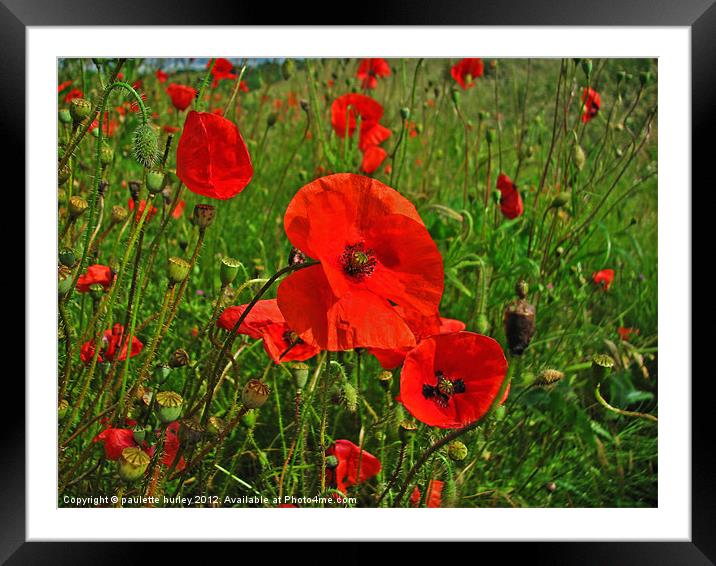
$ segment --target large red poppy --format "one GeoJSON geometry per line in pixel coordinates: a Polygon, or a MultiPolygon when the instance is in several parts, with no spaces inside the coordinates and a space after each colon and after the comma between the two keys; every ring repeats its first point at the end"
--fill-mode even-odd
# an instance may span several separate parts
{"type": "Polygon", "coordinates": [[[482,76],[484,71],[484,64],[481,58],[464,58],[451,68],[451,76],[460,86],[464,90],[472,87],[476,84],[472,79],[477,78],[482,76]]]}
{"type": "MultiPolygon", "coordinates": [[[[124,327],[119,323],[115,323],[112,329],[108,329],[104,333],[98,358],[98,362],[113,361],[117,355],[117,350],[122,339],[124,331],[124,327]]],[[[83,344],[80,351],[80,359],[86,364],[90,363],[94,355],[94,340],[90,340],[83,344]]],[[[143,347],[143,343],[135,336],[133,336],[131,349],[130,358],[135,356],[140,353],[143,347]]],[[[126,360],[128,346],[125,340],[119,355],[118,361],[126,360]]]]}
{"type": "Polygon", "coordinates": [[[608,290],[613,282],[615,275],[615,271],[612,269],[603,269],[592,274],[592,278],[595,284],[599,285],[604,291],[608,290]]]}
{"type": "Polygon", "coordinates": [[[253,168],[248,150],[236,124],[221,116],[206,112],[190,111],[186,119],[177,149],[177,161],[176,174],[192,192],[211,198],[226,199],[234,197],[247,186],[253,175],[253,168]]]}
{"type": "Polygon", "coordinates": [[[76,288],[78,292],[85,293],[90,291],[90,286],[97,284],[102,285],[105,291],[108,290],[112,282],[112,275],[110,267],[98,264],[88,266],[86,273],[83,274],[78,277],[76,288]]]}
{"type": "MultiPolygon", "coordinates": [[[[237,333],[247,335],[254,339],[261,339],[265,349],[270,358],[276,363],[291,361],[304,361],[316,355],[320,350],[313,345],[306,343],[293,333],[279,310],[276,299],[258,301],[238,328],[237,333]]],[[[217,325],[227,331],[231,331],[248,305],[227,307],[222,313],[217,321],[217,325]]]]}
{"type": "Polygon", "coordinates": [[[180,111],[186,110],[192,103],[197,93],[195,89],[191,87],[175,83],[171,83],[166,90],[167,94],[170,96],[173,106],[180,111]]]}
{"type": "Polygon", "coordinates": [[[524,207],[522,199],[516,186],[508,176],[501,172],[497,181],[497,189],[501,192],[500,206],[502,214],[509,219],[513,219],[522,215],[524,211],[524,207]]]}
{"type": "Polygon", "coordinates": [[[413,205],[395,190],[373,179],[345,172],[320,178],[301,188],[288,206],[284,221],[286,232],[294,247],[321,263],[292,273],[278,287],[278,305],[288,324],[302,339],[325,350],[340,351],[360,347],[401,348],[415,345],[415,338],[409,326],[395,310],[396,305],[428,317],[436,312],[443,292],[443,267],[441,255],[413,205]]]}
{"type": "MultiPolygon", "coordinates": [[[[430,480],[427,490],[427,494],[425,500],[425,506],[429,508],[437,508],[441,507],[441,498],[444,485],[444,482],[440,480],[430,480]]],[[[410,502],[413,507],[418,507],[421,499],[421,493],[417,485],[415,487],[410,498],[410,502]]]]}
{"type": "Polygon", "coordinates": [[[601,101],[599,93],[590,87],[591,88],[584,88],[581,99],[582,103],[582,111],[581,120],[584,124],[588,122],[598,114],[601,105],[601,101]]]}
{"type": "Polygon", "coordinates": [[[507,361],[499,344],[491,338],[471,332],[462,331],[456,333],[429,337],[408,353],[403,366],[400,381],[400,401],[415,418],[428,425],[443,428],[459,428],[479,419],[488,411],[499,391],[507,372],[507,361]]]}
{"type": "Polygon", "coordinates": [[[137,445],[135,444],[132,429],[116,428],[109,427],[94,437],[93,442],[103,442],[106,459],[115,460],[120,459],[123,449],[137,445]]]}
{"type": "Polygon", "coordinates": [[[391,70],[386,60],[382,58],[366,58],[361,61],[356,75],[362,82],[362,89],[374,89],[377,85],[377,78],[379,77],[383,78],[391,75],[391,70]]]}
{"type": "Polygon", "coordinates": [[[336,441],[333,445],[326,450],[326,454],[335,456],[338,461],[337,466],[333,469],[327,469],[327,479],[330,485],[345,494],[347,489],[353,485],[366,481],[380,472],[381,464],[379,459],[348,440],[341,439],[336,441]]]}

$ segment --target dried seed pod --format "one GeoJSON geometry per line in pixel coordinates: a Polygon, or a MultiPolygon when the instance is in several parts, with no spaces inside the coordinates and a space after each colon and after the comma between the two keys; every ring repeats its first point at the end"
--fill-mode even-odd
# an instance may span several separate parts
{"type": "Polygon", "coordinates": [[[170,368],[177,368],[182,367],[188,365],[190,360],[188,352],[181,347],[173,352],[171,356],[168,364],[170,368]]]}
{"type": "Polygon", "coordinates": [[[266,401],[270,393],[269,387],[261,381],[257,379],[252,379],[247,382],[242,391],[242,402],[247,409],[252,409],[261,407],[266,401]]]}
{"type": "Polygon", "coordinates": [[[516,356],[521,355],[528,346],[535,332],[536,320],[536,311],[534,306],[526,300],[526,295],[528,290],[527,285],[523,280],[517,283],[517,293],[519,298],[511,303],[505,308],[503,322],[509,349],[511,354],[516,356]]]}

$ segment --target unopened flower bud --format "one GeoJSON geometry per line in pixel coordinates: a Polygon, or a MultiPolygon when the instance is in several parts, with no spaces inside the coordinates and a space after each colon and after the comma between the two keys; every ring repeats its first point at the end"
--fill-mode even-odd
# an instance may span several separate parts
{"type": "Polygon", "coordinates": [[[168,261],[168,276],[171,284],[181,283],[189,274],[191,266],[186,260],[176,257],[170,257],[168,261]]]}
{"type": "Polygon", "coordinates": [[[343,384],[342,396],[345,401],[346,408],[352,413],[356,413],[358,401],[358,396],[357,391],[353,385],[349,381],[345,380],[343,384]]]}
{"type": "Polygon", "coordinates": [[[167,380],[171,373],[171,369],[168,365],[160,364],[156,364],[154,371],[154,379],[160,386],[167,380]]]}
{"type": "Polygon", "coordinates": [[[118,469],[119,475],[125,482],[132,482],[136,481],[142,477],[146,471],[151,460],[150,456],[139,447],[133,446],[124,449],[118,461],[118,469]]]}
{"type": "Polygon", "coordinates": [[[616,74],[616,78],[617,84],[619,84],[624,81],[626,76],[626,72],[623,70],[619,70],[616,74]]]}
{"type": "Polygon", "coordinates": [[[454,440],[448,444],[447,450],[449,458],[456,462],[464,461],[468,454],[468,449],[466,445],[462,442],[458,440],[454,440]]]}
{"type": "Polygon", "coordinates": [[[233,258],[225,257],[221,260],[220,271],[220,279],[223,286],[228,286],[235,280],[238,275],[239,269],[241,262],[233,258]]]}
{"type": "Polygon", "coordinates": [[[301,362],[295,362],[290,365],[291,372],[293,376],[296,387],[298,390],[302,390],[305,386],[307,382],[309,373],[309,367],[307,363],[301,362]]]}
{"type": "Polygon", "coordinates": [[[451,93],[453,105],[458,106],[460,102],[460,93],[458,90],[454,89],[451,93]]]}
{"type": "Polygon", "coordinates": [[[266,123],[268,128],[272,128],[276,123],[277,119],[277,114],[273,113],[269,113],[267,117],[267,121],[266,123]]]}
{"type": "Polygon", "coordinates": [[[256,423],[257,417],[257,411],[249,410],[241,417],[241,425],[248,429],[253,429],[256,423]]]}
{"type": "Polygon", "coordinates": [[[58,257],[61,264],[68,267],[73,267],[77,260],[76,255],[73,249],[69,248],[64,248],[59,251],[58,257]]]}
{"type": "Polygon", "coordinates": [[[69,110],[73,123],[77,125],[89,116],[92,110],[91,102],[83,98],[76,98],[71,101],[69,110]]]}
{"type": "Polygon", "coordinates": [[[288,58],[284,60],[284,61],[281,67],[281,73],[284,79],[284,80],[288,80],[293,76],[295,69],[295,64],[293,59],[288,58]]]}
{"type": "Polygon", "coordinates": [[[257,379],[252,379],[247,382],[242,391],[242,402],[245,407],[249,409],[259,408],[266,402],[270,393],[269,387],[261,381],[257,379]]]}
{"type": "Polygon", "coordinates": [[[73,279],[72,270],[68,267],[64,265],[60,265],[58,271],[58,295],[63,296],[71,290],[72,286],[73,279]]]}
{"type": "Polygon", "coordinates": [[[574,146],[572,158],[575,165],[580,172],[583,169],[586,162],[586,155],[583,149],[579,144],[575,144],[574,146]]]}
{"type": "Polygon", "coordinates": [[[112,148],[106,142],[102,142],[100,150],[100,162],[102,166],[108,166],[112,161],[114,156],[114,152],[112,148]]]}
{"type": "Polygon", "coordinates": [[[135,159],[146,168],[151,168],[156,165],[160,157],[159,141],[156,132],[148,122],[137,127],[133,135],[133,151],[135,159]]]}
{"type": "Polygon", "coordinates": [[[72,218],[77,218],[83,214],[87,209],[89,205],[87,201],[83,198],[79,196],[75,195],[69,199],[69,213],[72,218]]]}
{"type": "Polygon", "coordinates": [[[193,217],[193,222],[201,229],[205,229],[212,224],[216,216],[216,207],[208,204],[198,204],[194,206],[193,217]]]}
{"type": "Polygon", "coordinates": [[[492,144],[495,140],[496,136],[495,134],[495,130],[492,128],[488,128],[485,133],[486,140],[488,144],[492,144]]]}
{"type": "Polygon", "coordinates": [[[477,315],[476,324],[476,329],[477,333],[485,335],[490,331],[490,325],[489,320],[486,314],[481,313],[477,315]]]}
{"type": "Polygon", "coordinates": [[[89,288],[90,295],[93,301],[98,301],[101,299],[105,292],[104,286],[100,284],[91,284],[89,288]]]}
{"type": "Polygon", "coordinates": [[[534,383],[538,386],[546,387],[551,386],[562,380],[564,377],[564,373],[558,370],[554,369],[545,369],[538,375],[534,383]]]}
{"type": "Polygon", "coordinates": [[[180,417],[183,405],[183,398],[177,393],[173,391],[162,391],[156,394],[157,412],[157,416],[162,423],[167,424],[175,421],[180,417]]]}
{"type": "Polygon", "coordinates": [[[402,119],[405,120],[409,119],[410,115],[410,109],[406,107],[402,107],[400,110],[400,114],[402,119]]]}
{"type": "Polygon", "coordinates": [[[593,64],[591,59],[583,59],[581,62],[581,67],[583,72],[587,78],[591,77],[592,70],[593,68],[593,64]]]}
{"type": "Polygon", "coordinates": [[[647,71],[642,71],[639,75],[640,85],[645,86],[651,83],[652,76],[651,72],[647,71]]]}

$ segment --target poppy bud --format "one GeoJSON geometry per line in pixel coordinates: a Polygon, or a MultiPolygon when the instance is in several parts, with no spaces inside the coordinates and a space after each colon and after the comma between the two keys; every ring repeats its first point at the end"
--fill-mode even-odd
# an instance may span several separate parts
{"type": "Polygon", "coordinates": [[[83,214],[87,210],[88,206],[87,202],[84,198],[75,195],[69,199],[69,210],[71,218],[77,218],[83,214]]]}
{"type": "Polygon", "coordinates": [[[281,73],[284,79],[284,80],[288,80],[293,76],[295,69],[295,64],[293,60],[289,58],[284,61],[281,67],[281,73]]]}
{"type": "Polygon", "coordinates": [[[171,372],[171,368],[169,366],[161,364],[156,364],[154,371],[154,378],[156,382],[160,385],[164,383],[169,376],[171,372]]]}
{"type": "Polygon", "coordinates": [[[651,72],[646,71],[642,71],[639,75],[640,85],[645,86],[651,82],[652,75],[651,72]]]}
{"type": "Polygon", "coordinates": [[[70,111],[67,109],[60,109],[58,112],[58,118],[60,122],[64,124],[68,124],[72,122],[73,120],[70,111]]]}
{"type": "Polygon", "coordinates": [[[606,354],[595,354],[592,359],[592,372],[595,379],[599,381],[599,380],[603,379],[607,372],[612,369],[615,363],[613,358],[606,354]]]}
{"type": "Polygon", "coordinates": [[[158,162],[160,153],[158,137],[150,124],[146,123],[137,127],[133,135],[133,151],[135,159],[146,168],[151,168],[158,162]]]}
{"type": "Polygon", "coordinates": [[[329,469],[334,469],[338,466],[339,462],[338,458],[334,455],[328,455],[325,460],[326,468],[329,469]]]}
{"type": "Polygon", "coordinates": [[[252,379],[247,382],[242,391],[242,402],[245,407],[249,409],[253,409],[261,407],[266,401],[270,393],[269,387],[261,381],[257,379],[252,379]]]}
{"type": "Polygon", "coordinates": [[[406,120],[410,117],[410,109],[406,107],[402,107],[400,110],[401,119],[406,120]]]}
{"type": "Polygon", "coordinates": [[[68,267],[64,265],[60,265],[58,271],[58,295],[63,296],[71,290],[73,279],[72,274],[72,270],[68,267]]]}
{"type": "Polygon", "coordinates": [[[305,387],[308,377],[309,371],[309,367],[307,363],[301,362],[293,362],[290,366],[296,387],[299,391],[305,387]]]}
{"type": "Polygon", "coordinates": [[[274,113],[270,113],[267,117],[267,126],[268,128],[272,128],[276,123],[277,119],[277,115],[274,113]]]}
{"type": "Polygon", "coordinates": [[[245,428],[249,429],[253,429],[256,423],[257,417],[257,412],[252,410],[248,410],[241,418],[241,423],[245,428]]]}
{"type": "Polygon", "coordinates": [[[210,416],[207,423],[207,432],[213,435],[219,434],[223,431],[224,425],[223,421],[219,417],[215,416],[210,416]]]}
{"type": "Polygon", "coordinates": [[[221,260],[220,273],[220,279],[223,286],[228,286],[236,279],[241,263],[240,261],[229,257],[225,257],[221,260]]]}
{"type": "Polygon", "coordinates": [[[76,262],[76,256],[74,251],[70,248],[65,248],[60,251],[58,255],[60,263],[65,266],[69,267],[73,267],[76,262]]]}
{"type": "Polygon", "coordinates": [[[291,266],[301,264],[305,262],[306,258],[305,254],[300,250],[298,248],[292,247],[288,257],[288,265],[291,266]]]}
{"type": "Polygon", "coordinates": [[[378,377],[379,382],[382,387],[385,391],[389,390],[391,385],[393,376],[391,372],[386,370],[381,372],[378,377]]]}
{"type": "Polygon", "coordinates": [[[304,99],[301,99],[299,104],[300,104],[301,109],[305,112],[308,112],[310,106],[308,101],[304,99]]]}
{"type": "Polygon", "coordinates": [[[558,209],[563,207],[568,204],[571,198],[571,192],[562,192],[557,194],[551,203],[549,208],[556,208],[558,209]]]}
{"type": "Polygon", "coordinates": [[[120,205],[114,205],[111,210],[111,222],[117,224],[125,221],[128,216],[128,212],[126,208],[120,205]]]}
{"type": "Polygon", "coordinates": [[[488,128],[485,134],[486,140],[488,144],[492,144],[495,140],[495,132],[493,128],[488,128]]]}
{"type": "Polygon", "coordinates": [[[528,346],[533,336],[535,329],[535,322],[536,312],[534,306],[526,300],[527,289],[527,285],[523,280],[517,283],[517,293],[520,298],[508,305],[505,310],[503,320],[505,333],[507,340],[509,349],[512,355],[521,355],[528,346]]]}
{"type": "Polygon", "coordinates": [[[181,414],[183,403],[183,398],[177,393],[173,391],[162,391],[156,394],[157,412],[157,416],[162,423],[168,424],[177,420],[181,414]]]}
{"type": "Polygon", "coordinates": [[[208,204],[198,204],[194,206],[193,217],[193,222],[201,229],[205,229],[212,224],[216,216],[216,207],[208,204]]]}
{"type": "Polygon", "coordinates": [[[168,261],[168,276],[171,284],[181,283],[189,274],[191,266],[187,261],[177,257],[170,257],[168,261]]]}
{"type": "Polygon", "coordinates": [[[121,478],[127,482],[133,482],[141,478],[146,471],[151,460],[150,456],[139,447],[133,446],[124,449],[118,461],[118,471],[121,478]]]}
{"type": "Polygon", "coordinates": [[[485,335],[489,332],[490,326],[489,320],[486,314],[481,313],[477,315],[476,324],[476,329],[477,333],[485,335]]]}
{"type": "Polygon", "coordinates": [[[591,77],[592,70],[593,66],[592,60],[590,59],[583,59],[581,62],[581,66],[582,70],[587,78],[591,77]]]}
{"type": "Polygon", "coordinates": [[[490,116],[489,112],[483,111],[479,111],[478,114],[478,118],[481,122],[485,120],[490,116]]]}
{"type": "Polygon", "coordinates": [[[405,420],[400,423],[398,430],[398,433],[401,443],[406,444],[410,442],[415,435],[417,431],[417,424],[413,421],[409,420],[405,420]]]}
{"type": "Polygon", "coordinates": [[[61,422],[65,418],[68,412],[70,407],[68,402],[66,399],[62,399],[59,403],[58,408],[58,418],[61,422]]]}
{"type": "Polygon", "coordinates": [[[166,185],[167,179],[163,171],[158,170],[154,170],[147,173],[146,183],[148,190],[151,194],[156,194],[162,191],[166,185]]]}
{"type": "Polygon", "coordinates": [[[575,144],[573,151],[573,161],[578,170],[581,171],[586,163],[586,155],[583,149],[579,144],[575,144]]]}
{"type": "Polygon", "coordinates": [[[564,249],[562,246],[558,246],[555,251],[555,255],[558,257],[562,257],[564,254],[564,249]]]}
{"type": "Polygon", "coordinates": [[[103,142],[100,149],[100,161],[101,165],[105,166],[109,165],[112,161],[114,154],[114,152],[107,142],[103,142]]]}
{"type": "Polygon", "coordinates": [[[451,94],[453,103],[456,106],[458,106],[460,101],[460,92],[457,90],[452,90],[451,94]]]}
{"type": "Polygon", "coordinates": [[[617,84],[619,84],[623,81],[625,80],[626,74],[624,70],[617,71],[616,78],[617,84]]]}
{"type": "Polygon", "coordinates": [[[63,185],[70,178],[71,174],[71,169],[68,162],[62,168],[58,169],[58,186],[63,185]]]}
{"type": "Polygon", "coordinates": [[[140,445],[144,442],[146,435],[146,429],[141,425],[136,425],[133,430],[133,437],[135,442],[140,445]]]}
{"type": "Polygon", "coordinates": [[[465,444],[458,440],[454,440],[448,444],[447,450],[449,458],[454,461],[457,462],[463,461],[468,455],[468,449],[465,444]]]}
{"type": "Polygon", "coordinates": [[[87,100],[83,98],[76,98],[71,101],[69,110],[73,123],[77,125],[90,115],[92,108],[91,103],[87,100]]]}
{"type": "Polygon", "coordinates": [[[343,384],[343,390],[342,394],[347,408],[351,413],[355,413],[357,409],[358,399],[358,395],[356,389],[350,382],[346,381],[343,384]]]}
{"type": "Polygon", "coordinates": [[[176,368],[183,367],[189,364],[189,354],[184,349],[180,348],[173,352],[170,358],[169,363],[169,368],[176,368]]]}
{"type": "Polygon", "coordinates": [[[538,375],[535,381],[535,385],[544,387],[551,386],[555,384],[564,378],[564,373],[558,370],[552,369],[545,369],[538,375]]]}

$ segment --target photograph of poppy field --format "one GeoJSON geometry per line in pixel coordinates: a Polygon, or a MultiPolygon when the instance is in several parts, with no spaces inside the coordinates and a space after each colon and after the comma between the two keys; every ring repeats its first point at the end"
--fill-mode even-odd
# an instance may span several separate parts
{"type": "Polygon", "coordinates": [[[490,58],[254,59],[220,57],[188,59],[58,59],[58,268],[57,359],[58,507],[405,507],[657,507],[658,351],[657,314],[657,61],[652,59],[494,59],[490,58]]]}

